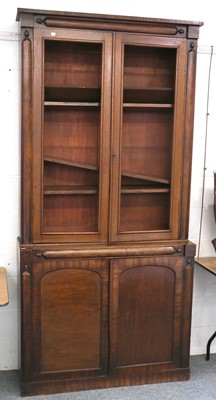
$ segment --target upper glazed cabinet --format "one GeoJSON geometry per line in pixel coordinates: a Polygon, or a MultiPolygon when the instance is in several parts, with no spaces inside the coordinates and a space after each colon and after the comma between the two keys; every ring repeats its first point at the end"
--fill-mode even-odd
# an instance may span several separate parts
{"type": "Polygon", "coordinates": [[[34,87],[36,101],[34,119],[34,132],[37,132],[34,138],[33,148],[38,149],[33,155],[34,192],[33,197],[34,206],[33,223],[34,239],[38,241],[50,239],[56,241],[56,237],[63,236],[63,241],[106,241],[108,225],[109,178],[110,164],[110,120],[111,98],[111,54],[112,38],[110,34],[98,32],[81,32],[77,31],[69,34],[64,31],[35,31],[35,49],[34,87]]]}
{"type": "Polygon", "coordinates": [[[23,20],[23,83],[26,97],[24,113],[28,119],[28,104],[33,106],[32,119],[24,123],[24,136],[28,137],[25,142],[30,141],[28,131],[33,131],[28,154],[24,156],[23,168],[27,183],[31,173],[33,184],[23,188],[24,207],[23,242],[110,242],[144,240],[183,239],[187,237],[191,152],[196,42],[199,24],[192,26],[156,20],[134,19],[130,21],[123,17],[103,17],[65,13],[59,19],[56,15],[45,17],[42,12],[33,15],[32,30],[26,28],[29,15],[20,10],[23,20]]]}

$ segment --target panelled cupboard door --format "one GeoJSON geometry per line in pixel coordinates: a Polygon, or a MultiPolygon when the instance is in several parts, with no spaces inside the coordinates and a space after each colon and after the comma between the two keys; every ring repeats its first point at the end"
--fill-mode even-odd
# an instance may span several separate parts
{"type": "Polygon", "coordinates": [[[71,378],[93,377],[107,374],[108,362],[108,328],[107,324],[108,318],[108,264],[106,260],[84,260],[61,261],[48,261],[34,264],[33,270],[32,301],[32,359],[31,368],[36,379],[52,379],[71,378]]]}
{"type": "Polygon", "coordinates": [[[111,200],[111,241],[126,240],[150,240],[177,239],[179,234],[182,175],[183,168],[182,163],[184,136],[184,125],[186,86],[186,70],[187,64],[185,40],[178,39],[144,37],[140,35],[120,34],[116,34],[114,58],[113,98],[115,114],[113,114],[113,130],[111,200]]]}
{"type": "Polygon", "coordinates": [[[108,230],[108,204],[109,182],[110,144],[111,74],[112,56],[112,34],[94,31],[35,29],[34,35],[33,96],[33,132],[33,242],[66,242],[71,241],[98,242],[107,240],[108,230]]]}
{"type": "Polygon", "coordinates": [[[138,258],[111,260],[111,308],[110,312],[112,317],[110,330],[111,342],[111,352],[110,367],[113,372],[117,371],[121,374],[127,373],[129,369],[139,368],[139,372],[154,371],[162,369],[171,369],[181,367],[182,347],[183,317],[184,279],[184,257],[156,257],[154,258],[138,258]]]}

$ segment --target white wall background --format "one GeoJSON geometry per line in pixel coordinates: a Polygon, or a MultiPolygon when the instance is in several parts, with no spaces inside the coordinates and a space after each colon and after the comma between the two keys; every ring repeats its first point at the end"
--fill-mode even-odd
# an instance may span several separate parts
{"type": "MultiPolygon", "coordinates": [[[[3,3],[0,16],[0,99],[1,121],[0,154],[0,265],[7,267],[10,302],[8,306],[0,309],[0,370],[18,369],[18,302],[19,270],[17,264],[17,250],[16,239],[19,234],[20,202],[20,65],[18,24],[15,20],[17,7],[24,8],[35,8],[96,13],[130,15],[149,17],[181,19],[203,21],[205,25],[201,28],[200,35],[198,57],[193,161],[190,225],[190,239],[199,245],[199,256],[215,256],[211,240],[216,237],[216,225],[213,218],[213,170],[216,170],[216,76],[216,52],[215,19],[212,0],[201,2],[183,0],[176,2],[169,0],[145,2],[138,0],[112,0],[105,2],[98,0],[81,0],[77,2],[64,0],[11,0],[3,3]],[[206,154],[206,166],[204,184],[203,216],[200,236],[200,223],[203,181],[206,123],[208,122],[206,154]],[[209,66],[211,57],[212,45],[213,49],[208,117],[206,121],[209,66]]],[[[196,265],[195,268],[191,349],[191,354],[205,354],[206,341],[216,328],[216,278],[196,265]]],[[[212,344],[211,351],[216,353],[216,339],[212,344]]]]}

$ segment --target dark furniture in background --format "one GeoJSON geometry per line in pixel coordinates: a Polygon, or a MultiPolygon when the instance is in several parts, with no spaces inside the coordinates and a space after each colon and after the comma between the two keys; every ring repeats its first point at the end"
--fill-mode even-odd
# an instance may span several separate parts
{"type": "MultiPolygon", "coordinates": [[[[216,223],[216,172],[214,172],[214,217],[216,223]]],[[[212,243],[214,247],[214,248],[216,252],[216,238],[212,240],[212,243]]]]}
{"type": "Polygon", "coordinates": [[[194,245],[188,241],[188,224],[197,41],[200,23],[196,22],[18,9],[17,20],[21,20],[22,72],[22,232],[20,241],[21,273],[21,384],[24,395],[189,379],[189,354],[194,245]]]}
{"type": "MultiPolygon", "coordinates": [[[[214,275],[216,275],[216,257],[198,257],[200,258],[196,258],[196,260],[197,264],[206,270],[214,275]]],[[[207,362],[210,358],[210,347],[212,342],[216,337],[216,330],[209,339],[207,343],[206,356],[206,357],[207,362]]],[[[214,171],[214,206],[213,210],[215,221],[216,223],[216,174],[214,171]]],[[[216,238],[212,240],[212,243],[214,247],[214,248],[216,252],[216,238]]]]}
{"type": "MultiPolygon", "coordinates": [[[[214,275],[216,275],[216,257],[199,257],[201,258],[196,258],[196,263],[203,268],[214,275]]],[[[208,340],[206,350],[206,360],[208,361],[210,358],[210,347],[212,342],[216,337],[216,331],[215,331],[208,340]]]]}

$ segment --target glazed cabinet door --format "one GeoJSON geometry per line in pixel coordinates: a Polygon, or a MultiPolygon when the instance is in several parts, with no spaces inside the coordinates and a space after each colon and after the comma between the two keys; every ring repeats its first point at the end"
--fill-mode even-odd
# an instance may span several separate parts
{"type": "Polygon", "coordinates": [[[114,107],[116,111],[113,117],[112,177],[111,208],[112,221],[111,230],[111,240],[152,240],[177,239],[179,235],[181,190],[183,169],[182,160],[184,145],[184,122],[186,87],[185,71],[187,66],[186,42],[179,38],[174,39],[145,37],[127,34],[116,34],[114,60],[115,70],[113,83],[114,89],[114,107]]]}
{"type": "Polygon", "coordinates": [[[184,335],[187,329],[185,325],[185,315],[190,326],[190,315],[184,313],[190,308],[191,292],[192,276],[191,267],[187,268],[183,257],[155,257],[153,258],[136,258],[113,260],[111,266],[111,313],[112,317],[111,328],[111,356],[110,365],[113,372],[122,375],[133,373],[139,368],[139,373],[152,372],[179,368],[183,365],[188,367],[189,347],[184,335]]]}
{"type": "Polygon", "coordinates": [[[110,33],[74,30],[72,32],[59,29],[36,29],[34,34],[33,99],[33,177],[33,242],[66,242],[70,241],[81,242],[107,241],[109,177],[110,137],[111,71],[112,57],[112,37],[110,33]]]}
{"type": "MultiPolygon", "coordinates": [[[[32,347],[28,365],[26,371],[31,371],[35,380],[50,380],[87,378],[107,374],[108,366],[108,266],[107,260],[78,260],[68,261],[52,261],[38,262],[33,265],[30,281],[31,289],[31,305],[29,311],[30,315],[26,312],[23,316],[25,323],[31,318],[29,329],[32,347]]],[[[29,353],[27,347],[24,354],[29,353]]]]}

